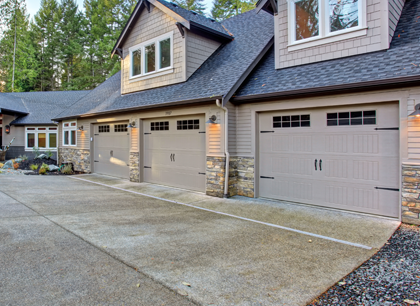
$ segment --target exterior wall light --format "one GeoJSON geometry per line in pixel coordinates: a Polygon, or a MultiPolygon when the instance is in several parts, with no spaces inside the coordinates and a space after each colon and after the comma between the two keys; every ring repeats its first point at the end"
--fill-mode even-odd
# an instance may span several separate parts
{"type": "Polygon", "coordinates": [[[10,125],[6,125],[5,128],[5,133],[8,134],[10,133],[10,125]]]}
{"type": "Polygon", "coordinates": [[[415,111],[409,115],[409,117],[413,117],[420,118],[420,103],[418,104],[416,104],[415,107],[415,111]]]}
{"type": "Polygon", "coordinates": [[[210,116],[208,121],[206,123],[216,124],[217,117],[215,116],[217,115],[214,115],[210,116]]]}
{"type": "Polygon", "coordinates": [[[84,131],[83,125],[79,127],[78,126],[78,131],[84,131]]]}
{"type": "Polygon", "coordinates": [[[135,128],[135,121],[132,121],[132,122],[128,124],[127,128],[135,128]]]}

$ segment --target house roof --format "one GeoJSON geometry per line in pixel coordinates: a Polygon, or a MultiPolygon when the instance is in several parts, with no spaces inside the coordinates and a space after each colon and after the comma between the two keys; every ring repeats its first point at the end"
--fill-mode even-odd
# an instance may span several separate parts
{"type": "Polygon", "coordinates": [[[142,108],[209,101],[214,101],[219,98],[227,101],[233,93],[246,77],[272,44],[274,32],[273,17],[264,11],[257,14],[254,10],[231,18],[221,23],[235,35],[235,39],[224,44],[209,57],[203,64],[186,82],[142,91],[136,93],[121,95],[121,72],[117,73],[69,108],[57,116],[56,119],[72,118],[84,115],[89,115],[120,111],[125,111],[142,108]]]}
{"type": "Polygon", "coordinates": [[[12,125],[48,124],[51,124],[52,118],[64,110],[68,108],[79,99],[86,95],[90,91],[52,91],[48,92],[30,92],[8,93],[4,93],[0,94],[0,105],[1,109],[6,103],[5,109],[10,109],[18,111],[23,115],[11,122],[12,125]]]}
{"type": "Polygon", "coordinates": [[[161,0],[140,0],[134,9],[127,23],[121,33],[112,51],[113,56],[117,50],[122,47],[125,41],[141,13],[145,8],[148,9],[150,3],[163,9],[167,8],[166,12],[173,12],[172,16],[179,20],[181,24],[191,30],[194,28],[198,30],[210,33],[213,37],[215,36],[225,40],[232,40],[233,38],[230,33],[221,23],[197,13],[183,8],[174,3],[161,0]]]}
{"type": "Polygon", "coordinates": [[[28,112],[27,108],[25,106],[24,102],[21,98],[9,95],[2,93],[0,93],[0,113],[4,113],[13,114],[13,113],[18,114],[27,114],[28,112]]]}
{"type": "Polygon", "coordinates": [[[320,92],[369,87],[390,84],[399,84],[411,82],[420,82],[420,1],[412,0],[407,0],[402,13],[389,49],[382,51],[292,67],[276,70],[274,52],[272,48],[236,93],[231,101],[236,102],[254,101],[258,99],[267,99],[320,92]]]}

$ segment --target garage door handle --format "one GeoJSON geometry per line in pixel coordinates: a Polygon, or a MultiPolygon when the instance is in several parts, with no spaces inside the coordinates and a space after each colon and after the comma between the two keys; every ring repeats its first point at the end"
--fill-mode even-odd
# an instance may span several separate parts
{"type": "Polygon", "coordinates": [[[175,163],[175,152],[173,155],[173,160],[175,163]]]}
{"type": "Polygon", "coordinates": [[[274,179],[274,177],[262,176],[260,176],[260,178],[269,179],[274,179]]]}
{"type": "Polygon", "coordinates": [[[173,154],[170,155],[170,160],[173,161],[172,158],[173,158],[173,154]]]}
{"type": "Polygon", "coordinates": [[[318,160],[316,158],[314,163],[315,169],[316,172],[317,170],[317,164],[318,160]]]}
{"type": "Polygon", "coordinates": [[[322,171],[322,159],[320,159],[319,164],[319,170],[322,171]]]}

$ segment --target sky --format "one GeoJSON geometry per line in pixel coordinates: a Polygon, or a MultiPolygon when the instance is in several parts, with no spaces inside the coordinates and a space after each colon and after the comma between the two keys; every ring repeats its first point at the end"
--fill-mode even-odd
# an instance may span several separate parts
{"type": "MultiPolygon", "coordinates": [[[[31,17],[30,16],[31,20],[35,14],[36,14],[40,7],[41,0],[26,0],[27,8],[27,10],[31,17]]],[[[208,13],[210,12],[210,8],[212,3],[212,0],[204,0],[203,2],[206,7],[206,11],[204,12],[208,13]]],[[[76,0],[77,3],[79,7],[79,9],[82,9],[84,0],[76,0]]],[[[166,0],[169,1],[171,0],[166,0]]],[[[59,1],[61,0],[57,0],[59,1]]]]}

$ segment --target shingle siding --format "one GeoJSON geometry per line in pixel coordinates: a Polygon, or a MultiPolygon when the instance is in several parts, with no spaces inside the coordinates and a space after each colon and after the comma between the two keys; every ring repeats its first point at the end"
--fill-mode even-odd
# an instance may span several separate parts
{"type": "Polygon", "coordinates": [[[293,51],[288,51],[288,0],[279,0],[279,13],[275,18],[276,27],[278,30],[275,37],[276,55],[276,68],[278,69],[310,63],[328,60],[370,52],[387,49],[389,45],[388,36],[388,20],[383,20],[383,13],[386,6],[385,1],[393,1],[400,2],[403,0],[366,0],[367,4],[367,35],[315,46],[293,51]],[[387,37],[385,42],[383,39],[387,37]]]}
{"type": "Polygon", "coordinates": [[[186,38],[186,47],[187,51],[186,55],[187,64],[186,62],[187,70],[187,79],[212,55],[215,50],[220,47],[221,43],[215,41],[196,34],[189,31],[188,30],[186,38]]]}
{"type": "Polygon", "coordinates": [[[128,36],[123,48],[123,59],[121,64],[122,72],[121,93],[125,94],[142,90],[164,86],[185,81],[185,64],[184,60],[185,44],[183,39],[176,25],[176,21],[168,15],[163,12],[159,9],[151,5],[151,12],[143,11],[133,29],[128,36]],[[172,73],[143,80],[129,80],[130,72],[130,61],[129,48],[141,43],[165,34],[170,32],[173,32],[173,65],[174,71],[172,73]]]}
{"type": "Polygon", "coordinates": [[[405,0],[389,0],[389,43],[391,43],[392,39],[393,36],[399,20],[402,10],[404,6],[405,0]]]}

